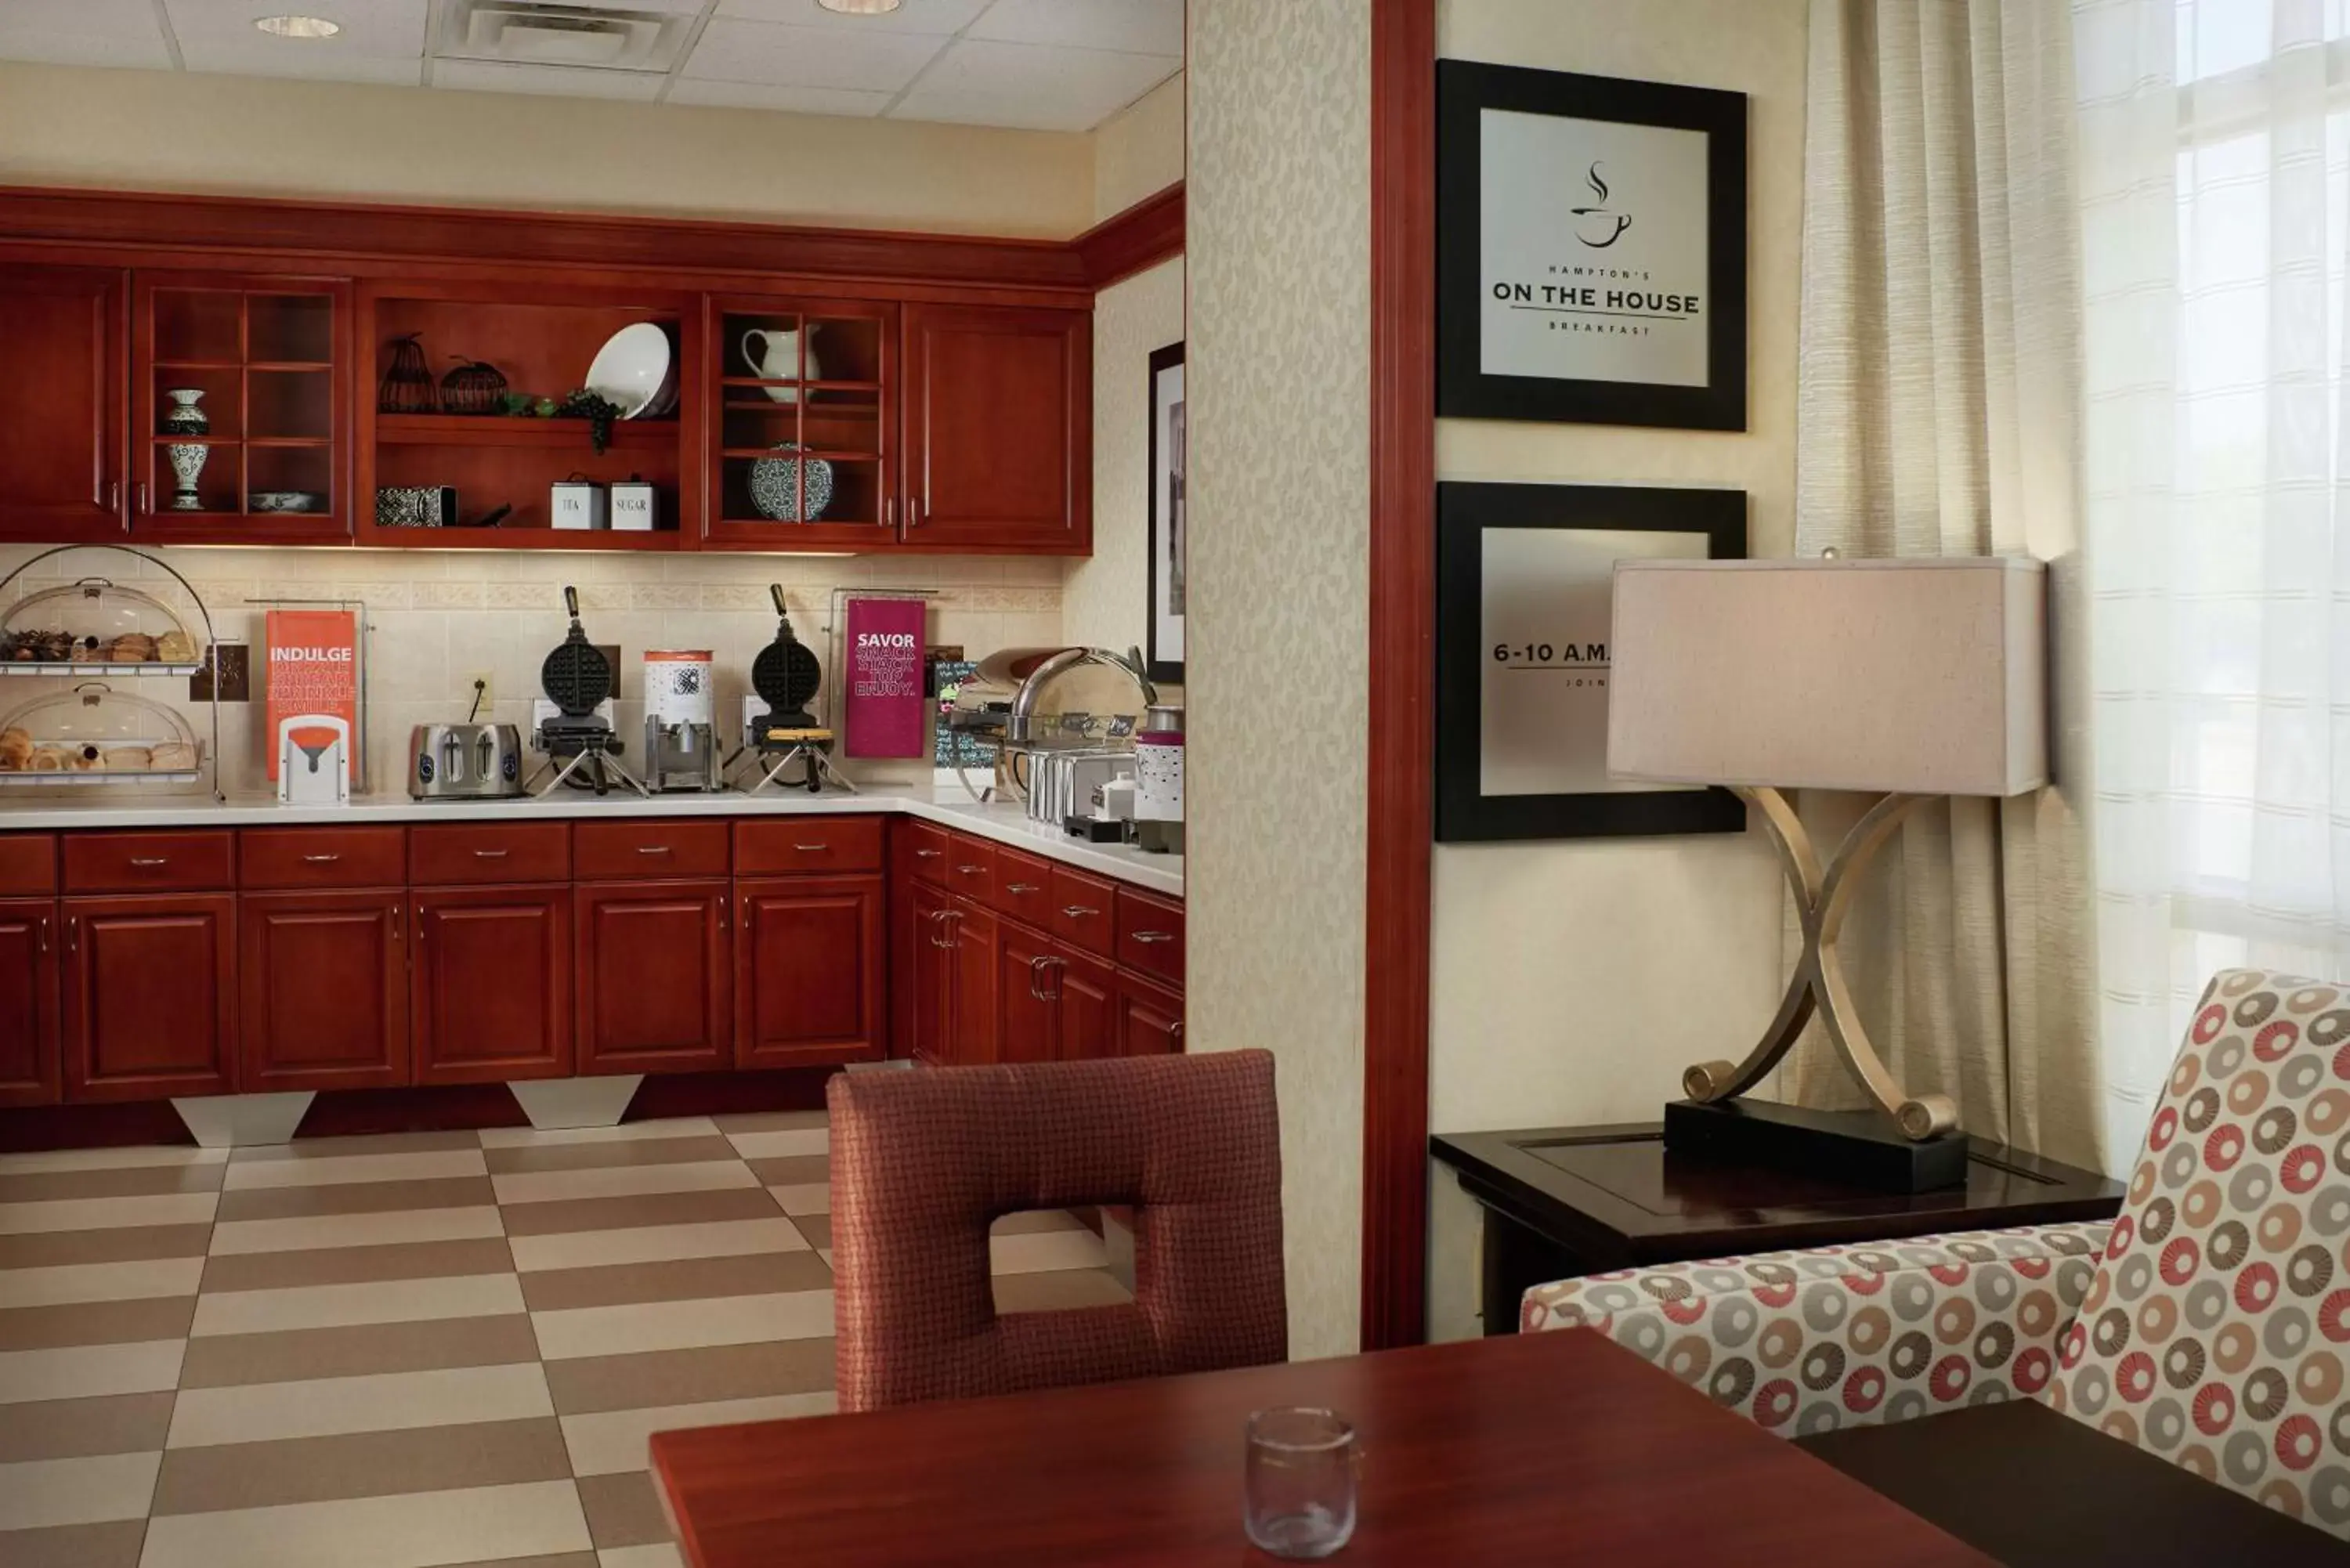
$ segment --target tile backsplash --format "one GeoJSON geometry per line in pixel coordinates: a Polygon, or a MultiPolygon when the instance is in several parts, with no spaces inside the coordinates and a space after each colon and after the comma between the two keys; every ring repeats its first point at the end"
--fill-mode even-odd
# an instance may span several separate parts
{"type": "MultiPolygon", "coordinates": [[[[960,645],[973,659],[1005,646],[1056,643],[1061,639],[1063,565],[1058,559],[1017,557],[824,557],[683,553],[673,556],[536,551],[181,548],[146,552],[188,579],[211,617],[215,637],[251,644],[255,701],[221,704],[221,784],[231,795],[267,790],[262,743],[263,616],[272,601],[340,599],[362,603],[366,618],[366,756],[369,794],[400,789],[411,725],[466,718],[474,672],[492,672],[496,701],[481,718],[528,727],[542,659],[567,633],[561,587],[576,585],[588,636],[623,649],[616,723],[634,761],[643,720],[640,654],[649,648],[708,648],[714,653],[721,722],[739,713],[752,660],[776,628],[767,585],[782,584],[795,633],[825,664],[828,692],[814,706],[825,719],[833,671],[832,597],[835,589],[931,590],[927,624],[931,645],[960,645]]],[[[6,588],[5,599],[90,576],[136,587],[187,614],[184,593],[159,564],[108,549],[77,549],[52,556],[6,588]]],[[[927,781],[928,763],[838,760],[858,783],[927,781]]],[[[202,734],[209,725],[202,704],[187,704],[179,681],[139,681],[137,694],[180,702],[202,734]]],[[[58,683],[0,683],[0,703],[10,709],[58,683]]],[[[16,569],[40,552],[30,547],[0,548],[0,572],[16,569]]]]}

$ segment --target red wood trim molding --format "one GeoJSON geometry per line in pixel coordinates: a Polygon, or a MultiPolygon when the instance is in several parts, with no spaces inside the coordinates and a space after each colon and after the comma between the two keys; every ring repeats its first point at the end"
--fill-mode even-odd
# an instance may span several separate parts
{"type": "Polygon", "coordinates": [[[1088,284],[1097,291],[1183,253],[1185,235],[1185,185],[1180,180],[1091,228],[1071,241],[1083,263],[1088,284]]]}
{"type": "Polygon", "coordinates": [[[1085,289],[1091,286],[1086,262],[1074,242],[772,225],[660,218],[0,186],[0,240],[219,251],[230,254],[266,254],[280,266],[288,254],[680,271],[743,272],[971,286],[1085,289]]]}
{"type": "Polygon", "coordinates": [[[1381,700],[1369,710],[1366,923],[1366,1020],[1361,1345],[1366,1351],[1419,1343],[1424,1338],[1427,1230],[1434,666],[1435,457],[1434,445],[1436,0],[1374,0],[1372,35],[1369,667],[1383,671],[1381,700]]]}

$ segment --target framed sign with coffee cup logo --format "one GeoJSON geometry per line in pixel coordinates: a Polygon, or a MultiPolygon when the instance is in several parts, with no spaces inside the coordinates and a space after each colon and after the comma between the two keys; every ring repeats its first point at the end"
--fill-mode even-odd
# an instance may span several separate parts
{"type": "Polygon", "coordinates": [[[1746,423],[1746,97],[1737,92],[1443,59],[1438,63],[1438,415],[1742,431],[1746,423]]]}

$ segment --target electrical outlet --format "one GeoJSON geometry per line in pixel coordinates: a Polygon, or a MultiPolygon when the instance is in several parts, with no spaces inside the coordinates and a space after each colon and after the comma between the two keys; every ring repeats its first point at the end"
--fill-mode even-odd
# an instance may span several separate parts
{"type": "Polygon", "coordinates": [[[485,717],[494,712],[496,697],[494,671],[485,669],[479,669],[465,672],[460,684],[459,697],[471,711],[485,717]]]}

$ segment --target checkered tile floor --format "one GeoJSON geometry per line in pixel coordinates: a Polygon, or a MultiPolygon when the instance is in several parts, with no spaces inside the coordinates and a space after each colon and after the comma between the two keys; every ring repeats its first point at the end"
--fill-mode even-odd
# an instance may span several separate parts
{"type": "MultiPolygon", "coordinates": [[[[832,1310],[826,1127],[813,1113],[694,1118],[546,1133],[518,1129],[317,1140],[234,1152],[159,1147],[0,1157],[0,1563],[12,1568],[406,1568],[503,1563],[509,1568],[669,1568],[679,1562],[647,1469],[647,1436],[657,1429],[826,1412],[833,1407],[832,1310]]],[[[993,1246],[999,1305],[1027,1311],[1125,1299],[1097,1238],[1070,1215],[1039,1212],[1001,1220],[993,1246]]]]}

